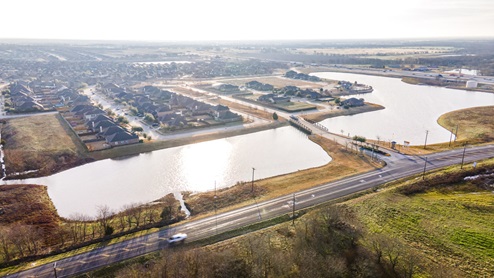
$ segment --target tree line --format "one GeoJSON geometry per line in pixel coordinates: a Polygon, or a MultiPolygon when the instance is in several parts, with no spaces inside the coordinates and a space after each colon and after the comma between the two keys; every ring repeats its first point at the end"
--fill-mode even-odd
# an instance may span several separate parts
{"type": "Polygon", "coordinates": [[[0,227],[0,267],[11,265],[22,262],[72,250],[83,246],[152,227],[160,227],[183,220],[185,216],[180,207],[179,202],[170,194],[150,205],[135,203],[123,206],[121,212],[116,212],[105,205],[97,207],[97,216],[93,217],[82,213],[76,213],[68,219],[48,220],[43,223],[32,223],[28,220],[24,221],[16,221],[0,227]]]}

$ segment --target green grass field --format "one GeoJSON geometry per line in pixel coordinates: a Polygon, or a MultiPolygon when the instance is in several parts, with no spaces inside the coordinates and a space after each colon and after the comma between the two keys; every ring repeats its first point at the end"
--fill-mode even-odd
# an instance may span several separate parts
{"type": "MultiPolygon", "coordinates": [[[[434,188],[421,193],[406,196],[393,188],[379,193],[366,196],[348,202],[367,231],[369,236],[362,240],[370,247],[370,238],[374,235],[380,235],[388,239],[397,239],[402,242],[405,247],[404,252],[416,252],[425,268],[430,270],[432,265],[438,265],[446,269],[457,269],[469,276],[492,277],[494,273],[494,192],[491,178],[490,190],[479,188],[471,182],[460,182],[450,186],[434,188]]],[[[433,178],[444,179],[444,176],[439,175],[433,178]]],[[[407,181],[408,185],[415,181],[407,181]]]]}

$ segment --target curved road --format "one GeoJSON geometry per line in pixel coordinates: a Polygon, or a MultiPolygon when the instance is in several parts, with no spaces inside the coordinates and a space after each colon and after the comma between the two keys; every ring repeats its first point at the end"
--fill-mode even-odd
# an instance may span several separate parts
{"type": "MultiPolygon", "coordinates": [[[[178,232],[188,233],[190,241],[206,238],[210,236],[257,222],[263,219],[268,219],[285,214],[291,213],[294,195],[290,194],[273,199],[206,218],[194,221],[172,228],[163,230],[144,236],[101,248],[82,254],[57,261],[56,266],[52,263],[36,267],[22,272],[10,274],[6,277],[59,277],[65,277],[86,272],[101,267],[120,261],[162,249],[167,247],[166,238],[171,234],[178,232]]],[[[482,159],[494,157],[494,145],[484,146],[460,149],[428,155],[427,157],[407,156],[399,154],[394,154],[389,158],[383,158],[387,163],[387,167],[322,185],[295,193],[295,208],[300,209],[309,207],[360,191],[371,188],[384,183],[423,172],[425,167],[429,170],[460,163],[464,154],[464,162],[468,163],[482,159]]]]}

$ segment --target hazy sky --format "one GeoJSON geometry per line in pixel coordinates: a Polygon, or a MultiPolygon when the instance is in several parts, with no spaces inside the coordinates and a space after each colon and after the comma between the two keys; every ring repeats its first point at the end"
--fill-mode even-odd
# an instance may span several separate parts
{"type": "Polygon", "coordinates": [[[131,1],[97,0],[7,0],[0,2],[0,38],[90,39],[129,40],[264,40],[283,39],[338,39],[403,38],[481,37],[494,37],[494,0],[297,0],[171,0],[153,1],[149,0],[131,1]]]}

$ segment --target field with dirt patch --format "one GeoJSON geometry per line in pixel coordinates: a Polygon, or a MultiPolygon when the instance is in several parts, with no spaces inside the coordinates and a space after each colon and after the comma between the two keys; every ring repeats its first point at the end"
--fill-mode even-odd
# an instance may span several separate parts
{"type": "Polygon", "coordinates": [[[4,148],[6,169],[8,178],[16,178],[25,177],[29,175],[20,175],[14,176],[13,173],[21,173],[27,171],[37,171],[36,175],[46,175],[82,164],[86,162],[85,149],[72,132],[65,124],[58,114],[49,114],[51,115],[34,116],[10,119],[6,123],[2,128],[2,138],[5,142],[4,148]]]}

